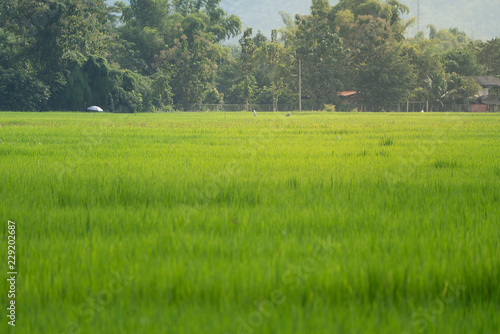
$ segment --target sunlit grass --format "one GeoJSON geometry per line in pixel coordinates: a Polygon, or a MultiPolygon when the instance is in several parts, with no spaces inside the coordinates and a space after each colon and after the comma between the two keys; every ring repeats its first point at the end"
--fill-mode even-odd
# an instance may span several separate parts
{"type": "MultiPolygon", "coordinates": [[[[127,115],[56,113],[0,113],[0,218],[17,222],[19,277],[17,333],[312,333],[494,333],[500,326],[498,318],[500,267],[500,114],[442,114],[297,113],[286,119],[283,113],[260,113],[255,119],[251,113],[180,113],[127,115]]],[[[1,247],[0,256],[6,260],[6,247],[1,247]]],[[[8,299],[2,291],[3,304],[8,299]]],[[[6,292],[5,280],[0,287],[6,292]]]]}

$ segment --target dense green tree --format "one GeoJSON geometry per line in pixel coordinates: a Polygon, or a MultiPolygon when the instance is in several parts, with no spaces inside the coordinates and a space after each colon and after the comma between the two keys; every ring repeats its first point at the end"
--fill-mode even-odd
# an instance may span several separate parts
{"type": "Polygon", "coordinates": [[[360,102],[380,111],[388,104],[400,103],[408,97],[442,103],[464,103],[472,99],[478,87],[467,77],[480,74],[500,75],[500,43],[498,39],[485,42],[473,42],[458,28],[440,29],[429,25],[429,38],[421,31],[413,38],[405,38],[405,30],[414,20],[404,20],[409,8],[395,0],[341,0],[332,7],[327,0],[312,0],[309,15],[292,17],[282,11],[284,27],[273,31],[269,39],[259,32],[253,37],[251,29],[247,29],[239,40],[240,44],[232,47],[222,46],[221,42],[239,34],[241,21],[220,8],[220,0],[131,0],[129,6],[120,1],[109,7],[103,0],[3,0],[0,4],[0,50],[1,90],[0,109],[15,108],[25,110],[82,110],[91,104],[98,104],[108,110],[120,112],[137,112],[169,108],[172,104],[182,109],[194,103],[247,103],[253,102],[271,104],[276,111],[279,103],[296,101],[298,97],[297,65],[302,64],[303,95],[311,98],[313,108],[318,109],[327,104],[338,102],[337,91],[350,88],[359,92],[360,102]],[[14,88],[27,95],[23,102],[15,101],[20,96],[14,88]]]}
{"type": "Polygon", "coordinates": [[[42,81],[50,90],[50,98],[46,105],[40,107],[51,109],[72,109],[81,110],[88,97],[85,80],[79,67],[90,55],[105,55],[107,46],[111,36],[108,32],[109,9],[103,0],[90,1],[78,0],[49,1],[47,0],[34,2],[26,0],[6,0],[5,6],[9,6],[8,15],[2,15],[1,24],[4,30],[15,36],[17,52],[15,61],[9,60],[9,65],[21,64],[22,68],[32,76],[42,81]],[[62,96],[66,94],[73,94],[76,98],[70,99],[62,96]]]}
{"type": "Polygon", "coordinates": [[[458,28],[441,29],[437,30],[436,26],[428,25],[429,33],[429,40],[430,40],[443,51],[448,51],[454,49],[460,49],[466,47],[469,42],[469,40],[464,32],[458,30],[458,28]]]}
{"type": "Polygon", "coordinates": [[[227,48],[230,54],[223,58],[223,60],[219,63],[216,80],[216,88],[220,95],[220,97],[224,103],[229,103],[231,104],[240,103],[240,96],[233,89],[238,83],[241,78],[241,72],[239,66],[240,45],[234,44],[227,48]]]}
{"type": "Polygon", "coordinates": [[[478,63],[484,67],[485,74],[500,77],[500,38],[496,38],[486,42],[479,42],[475,51],[475,52],[478,63]]]}
{"type": "Polygon", "coordinates": [[[191,14],[200,13],[204,14],[204,23],[206,26],[206,32],[211,34],[213,37],[215,42],[217,43],[232,37],[236,37],[240,33],[241,25],[240,19],[234,15],[228,15],[225,11],[220,8],[220,0],[173,0],[175,11],[185,17],[191,14]]]}
{"type": "Polygon", "coordinates": [[[73,66],[63,72],[63,76],[61,78],[63,82],[59,90],[53,89],[52,95],[49,101],[50,109],[53,110],[74,110],[83,111],[88,107],[90,103],[95,104],[99,104],[106,107],[108,105],[99,102],[93,103],[95,102],[92,98],[92,93],[88,76],[84,73],[81,65],[75,62],[73,66]]]}
{"type": "Polygon", "coordinates": [[[446,103],[458,103],[460,104],[467,103],[475,99],[475,95],[481,87],[472,78],[468,77],[464,77],[455,73],[447,74],[442,70],[429,73],[427,78],[424,82],[422,88],[422,93],[420,97],[427,101],[439,103],[443,108],[446,103]]]}
{"type": "Polygon", "coordinates": [[[416,88],[412,91],[411,99],[419,101],[428,101],[438,103],[442,106],[451,103],[466,103],[474,99],[479,87],[469,76],[476,75],[481,75],[484,71],[481,63],[476,59],[480,48],[479,44],[469,42],[469,38],[462,32],[455,28],[437,30],[434,26],[429,26],[430,31],[429,38],[425,38],[423,32],[419,32],[415,37],[407,40],[404,46],[404,53],[410,58],[417,75],[416,88]]]}
{"type": "Polygon", "coordinates": [[[465,104],[470,102],[476,99],[476,95],[481,87],[473,78],[465,76],[460,75],[456,73],[451,73],[446,77],[447,84],[451,92],[445,100],[448,103],[461,104],[465,104]]]}
{"type": "Polygon", "coordinates": [[[342,42],[333,25],[328,19],[330,7],[326,0],[313,0],[311,8],[311,15],[303,16],[296,16],[296,22],[297,28],[295,44],[297,57],[302,63],[302,70],[303,94],[309,95],[313,102],[314,108],[322,108],[324,104],[336,103],[338,101],[337,92],[343,89],[343,80],[346,75],[346,65],[342,47],[342,42]]]}
{"type": "Polygon", "coordinates": [[[285,26],[279,29],[278,30],[278,31],[280,35],[280,42],[284,44],[287,47],[289,47],[294,39],[296,35],[297,29],[296,21],[287,13],[281,10],[280,14],[284,25],[285,26]]]}
{"type": "Polygon", "coordinates": [[[369,16],[382,19],[390,25],[395,39],[402,42],[407,27],[413,23],[415,19],[404,20],[402,16],[409,13],[409,8],[406,6],[395,0],[389,0],[381,3],[379,0],[340,0],[338,4],[333,6],[330,14],[331,20],[335,22],[339,30],[346,33],[346,28],[351,24],[360,16],[369,16]]]}
{"type": "Polygon", "coordinates": [[[253,38],[253,42],[256,47],[256,48],[260,48],[262,45],[268,41],[267,37],[264,36],[260,30],[259,30],[255,36],[253,38]]]}
{"type": "Polygon", "coordinates": [[[391,27],[385,19],[369,16],[359,16],[355,23],[351,25],[352,35],[348,43],[351,53],[349,60],[354,80],[354,85],[359,93],[361,101],[369,106],[369,108],[377,111],[383,109],[385,105],[396,104],[406,101],[413,86],[414,80],[414,75],[410,59],[402,53],[403,49],[401,43],[393,40],[391,27]]]}
{"type": "Polygon", "coordinates": [[[90,55],[104,55],[107,42],[109,38],[106,24],[109,12],[103,0],[96,0],[91,2],[83,0],[46,1],[34,2],[26,0],[18,0],[7,27],[17,34],[22,36],[24,43],[24,50],[23,55],[40,78],[50,84],[51,77],[55,69],[63,69],[72,65],[73,61],[81,61],[90,55]]]}
{"type": "Polygon", "coordinates": [[[135,52],[133,57],[123,57],[118,55],[114,58],[125,63],[119,63],[133,70],[142,63],[137,61],[139,57],[145,66],[142,72],[145,75],[153,75],[159,71],[165,74],[162,78],[162,85],[166,84],[165,79],[169,77],[172,95],[161,95],[166,96],[179,106],[187,106],[193,103],[201,103],[207,94],[213,94],[217,91],[215,80],[219,61],[225,54],[218,42],[235,35],[239,32],[241,23],[237,17],[227,15],[219,6],[220,0],[200,1],[172,1],[134,0],[129,8],[122,8],[126,14],[125,25],[118,28],[120,36],[135,52]],[[150,11],[154,12],[153,20],[148,20],[150,11]]]}
{"type": "Polygon", "coordinates": [[[17,63],[19,51],[18,45],[16,41],[15,35],[1,28],[0,29],[0,68],[11,68],[16,67],[20,64],[17,63]]]}
{"type": "Polygon", "coordinates": [[[446,80],[446,76],[445,72],[441,70],[429,73],[427,77],[424,81],[423,89],[425,100],[433,102],[439,102],[444,107],[444,101],[453,93],[446,80]]]}
{"type": "Polygon", "coordinates": [[[125,21],[134,23],[140,27],[150,27],[162,30],[165,25],[165,21],[170,11],[170,5],[169,0],[130,0],[130,11],[125,10],[125,21]]]}
{"type": "Polygon", "coordinates": [[[151,84],[152,102],[156,109],[164,109],[169,108],[173,101],[173,93],[170,84],[171,80],[170,75],[167,71],[158,71],[153,75],[151,84]]]}
{"type": "Polygon", "coordinates": [[[112,79],[111,73],[111,69],[104,58],[92,56],[88,58],[86,62],[83,64],[82,69],[87,78],[89,87],[91,91],[92,100],[92,104],[101,105],[109,105],[110,94],[115,87],[115,83],[112,79]]]}
{"type": "Polygon", "coordinates": [[[7,70],[0,68],[0,110],[23,111],[39,111],[45,104],[49,96],[49,88],[33,76],[23,71],[17,70],[7,70]]]}
{"type": "Polygon", "coordinates": [[[284,63],[282,60],[283,51],[283,47],[278,43],[277,32],[276,30],[273,30],[271,34],[271,42],[265,45],[266,57],[267,61],[270,66],[271,80],[271,86],[273,107],[273,111],[277,111],[278,107],[277,105],[278,103],[279,97],[284,90],[284,84],[283,77],[285,73],[284,68],[279,65],[284,63]]]}
{"type": "Polygon", "coordinates": [[[158,30],[147,26],[143,27],[135,25],[124,25],[118,29],[121,39],[115,43],[112,58],[116,61],[124,68],[139,72],[145,75],[150,75],[154,73],[157,65],[158,55],[167,48],[164,41],[164,38],[158,30]]]}
{"type": "Polygon", "coordinates": [[[225,66],[222,70],[223,76],[231,78],[232,87],[225,96],[226,100],[231,103],[245,103],[251,101],[258,104],[273,104],[272,110],[278,110],[278,101],[284,104],[296,101],[296,80],[292,78],[292,73],[297,73],[297,66],[295,55],[295,50],[290,43],[285,43],[285,40],[278,38],[278,31],[274,30],[272,31],[270,40],[261,34],[251,37],[250,33],[250,29],[247,29],[247,36],[240,39],[240,51],[235,55],[236,61],[225,66]]]}
{"type": "Polygon", "coordinates": [[[402,45],[402,54],[406,56],[409,60],[416,76],[416,83],[421,83],[428,78],[427,77],[430,72],[442,71],[443,67],[442,60],[442,55],[440,51],[433,42],[425,38],[413,40],[402,45]]]}
{"type": "Polygon", "coordinates": [[[252,28],[247,28],[244,32],[242,36],[239,41],[241,48],[240,62],[241,70],[242,75],[240,81],[234,90],[245,100],[246,106],[245,110],[248,110],[250,100],[254,97],[255,94],[256,82],[253,71],[254,71],[254,65],[256,53],[256,46],[253,39],[251,38],[252,32],[252,28]]]}
{"type": "Polygon", "coordinates": [[[448,51],[444,54],[443,61],[445,69],[447,73],[456,73],[463,76],[468,76],[481,75],[483,71],[477,62],[474,52],[470,48],[466,47],[454,49],[448,51]]]}
{"type": "Polygon", "coordinates": [[[175,104],[187,106],[189,104],[203,102],[205,93],[215,88],[215,83],[216,71],[218,67],[217,63],[217,59],[220,55],[220,47],[215,45],[203,34],[193,36],[193,40],[191,43],[188,37],[183,33],[183,29],[179,25],[177,33],[180,36],[174,40],[174,45],[167,50],[164,54],[164,63],[161,67],[172,68],[172,79],[171,84],[174,95],[173,99],[175,104]]]}

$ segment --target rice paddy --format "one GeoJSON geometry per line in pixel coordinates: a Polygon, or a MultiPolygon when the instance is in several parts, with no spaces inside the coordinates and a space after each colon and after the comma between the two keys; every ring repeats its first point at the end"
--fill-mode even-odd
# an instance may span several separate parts
{"type": "Polygon", "coordinates": [[[498,333],[500,328],[499,306],[500,256],[500,114],[455,113],[293,113],[290,118],[281,113],[222,113],[110,114],[45,113],[0,113],[0,208],[4,277],[7,271],[7,220],[16,222],[17,291],[16,296],[16,327],[7,325],[7,280],[1,282],[2,333],[438,333],[498,333]]]}

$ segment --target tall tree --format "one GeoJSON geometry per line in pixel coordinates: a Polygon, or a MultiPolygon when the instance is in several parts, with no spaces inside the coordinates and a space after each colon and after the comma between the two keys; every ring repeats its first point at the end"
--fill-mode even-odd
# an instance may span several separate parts
{"type": "Polygon", "coordinates": [[[476,56],[478,61],[485,69],[486,75],[494,75],[500,77],[500,38],[496,38],[489,41],[479,43],[476,50],[476,56]]]}
{"type": "Polygon", "coordinates": [[[338,102],[337,92],[343,89],[343,79],[346,73],[345,58],[343,53],[342,42],[339,36],[335,31],[332,21],[328,19],[330,7],[326,0],[313,0],[311,7],[311,15],[303,16],[296,16],[296,22],[297,28],[295,44],[297,57],[302,62],[303,74],[302,79],[303,81],[304,93],[310,96],[316,109],[322,108],[324,104],[333,103],[338,102]]]}
{"type": "Polygon", "coordinates": [[[352,35],[348,43],[351,52],[350,63],[353,70],[354,84],[363,102],[376,111],[382,110],[385,105],[400,103],[406,100],[413,85],[414,76],[409,58],[402,54],[401,43],[393,40],[392,30],[388,22],[381,18],[375,18],[371,16],[360,16],[351,27],[352,35]]]}
{"type": "Polygon", "coordinates": [[[272,79],[271,86],[273,98],[273,111],[277,111],[277,105],[279,97],[283,89],[283,80],[280,74],[279,67],[280,62],[281,48],[278,43],[277,36],[277,31],[273,30],[271,34],[271,41],[266,47],[266,57],[269,64],[271,68],[271,77],[272,79]]]}
{"type": "Polygon", "coordinates": [[[444,63],[445,69],[447,73],[456,73],[460,75],[465,76],[482,75],[483,70],[476,60],[476,57],[473,51],[468,47],[463,47],[450,50],[444,54],[444,63]]]}
{"type": "Polygon", "coordinates": [[[184,107],[193,103],[201,103],[206,92],[214,89],[215,85],[215,79],[217,67],[217,59],[220,55],[220,48],[212,43],[205,34],[201,33],[191,32],[190,37],[187,36],[181,26],[177,26],[177,31],[174,31],[178,37],[174,39],[174,44],[163,53],[162,58],[164,63],[159,68],[172,68],[171,83],[174,95],[173,98],[174,103],[184,107]]]}
{"type": "MultiPolygon", "coordinates": [[[[228,16],[219,6],[221,0],[190,0],[186,1],[148,0],[133,0],[129,9],[125,8],[125,12],[128,12],[125,26],[119,28],[120,36],[130,44],[147,66],[147,71],[142,73],[152,75],[159,71],[166,75],[162,79],[169,78],[173,94],[172,101],[179,106],[186,106],[193,103],[201,103],[207,93],[213,94],[216,90],[215,80],[219,60],[224,54],[221,47],[218,43],[227,38],[234,36],[239,32],[241,24],[238,18],[232,15],[228,16]]],[[[132,59],[118,56],[115,58],[125,60],[130,64],[138,63],[132,59]]]]}
{"type": "Polygon", "coordinates": [[[374,18],[380,18],[384,20],[390,25],[395,39],[402,42],[406,29],[415,21],[414,17],[408,20],[403,20],[403,15],[408,14],[410,9],[396,0],[388,0],[384,2],[380,2],[379,0],[340,0],[338,4],[332,7],[330,15],[332,19],[336,21],[337,26],[340,28],[345,27],[346,24],[351,24],[354,20],[360,16],[370,16],[374,18]],[[345,18],[349,18],[347,22],[345,18]]]}
{"type": "Polygon", "coordinates": [[[37,2],[26,0],[18,0],[12,10],[7,28],[24,39],[24,57],[31,65],[34,70],[42,77],[50,78],[55,69],[59,69],[72,65],[73,61],[82,61],[90,55],[104,55],[109,37],[107,26],[109,12],[104,0],[96,0],[91,2],[83,0],[67,0],[59,2],[45,0],[37,2]]]}
{"type": "Polygon", "coordinates": [[[129,16],[126,18],[130,22],[135,22],[138,26],[143,27],[151,27],[156,28],[162,30],[163,26],[164,27],[167,16],[170,12],[170,7],[169,0],[130,0],[130,7],[131,11],[129,16]],[[129,20],[133,17],[134,21],[129,20]]]}
{"type": "Polygon", "coordinates": [[[464,77],[455,73],[447,74],[443,70],[439,71],[430,72],[428,76],[424,81],[423,86],[424,90],[424,94],[422,97],[429,101],[439,103],[443,109],[446,103],[467,103],[475,99],[475,95],[481,87],[472,78],[468,77],[464,77]]]}
{"type": "Polygon", "coordinates": [[[256,83],[255,78],[253,72],[254,68],[255,56],[256,47],[254,41],[251,37],[252,33],[252,28],[247,28],[244,32],[242,36],[239,41],[241,48],[240,63],[242,76],[240,82],[236,87],[237,91],[240,91],[241,97],[245,99],[246,106],[245,110],[248,111],[249,105],[250,100],[254,97],[255,93],[256,83]]]}
{"type": "MultiPolygon", "coordinates": [[[[28,0],[5,0],[2,4],[2,13],[0,17],[0,24],[3,30],[14,36],[16,41],[16,51],[15,60],[10,56],[8,67],[17,66],[35,78],[42,81],[46,87],[50,87],[50,98],[45,105],[37,108],[66,109],[83,109],[89,87],[80,69],[81,65],[92,55],[104,57],[111,39],[110,26],[110,12],[103,0],[90,1],[82,0],[72,0],[54,1],[46,0],[33,2],[28,0]],[[74,97],[71,99],[61,99],[63,94],[74,97]],[[9,9],[4,14],[3,9],[9,9]],[[67,101],[63,106],[61,101],[67,101]]],[[[13,78],[23,79],[21,75],[13,78]]]]}

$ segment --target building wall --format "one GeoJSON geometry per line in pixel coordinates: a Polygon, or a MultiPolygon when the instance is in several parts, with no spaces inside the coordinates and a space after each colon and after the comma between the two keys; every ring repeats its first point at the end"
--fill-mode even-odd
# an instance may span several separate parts
{"type": "Polygon", "coordinates": [[[481,104],[471,104],[470,107],[470,111],[473,112],[486,112],[487,110],[487,105],[481,104]]]}

